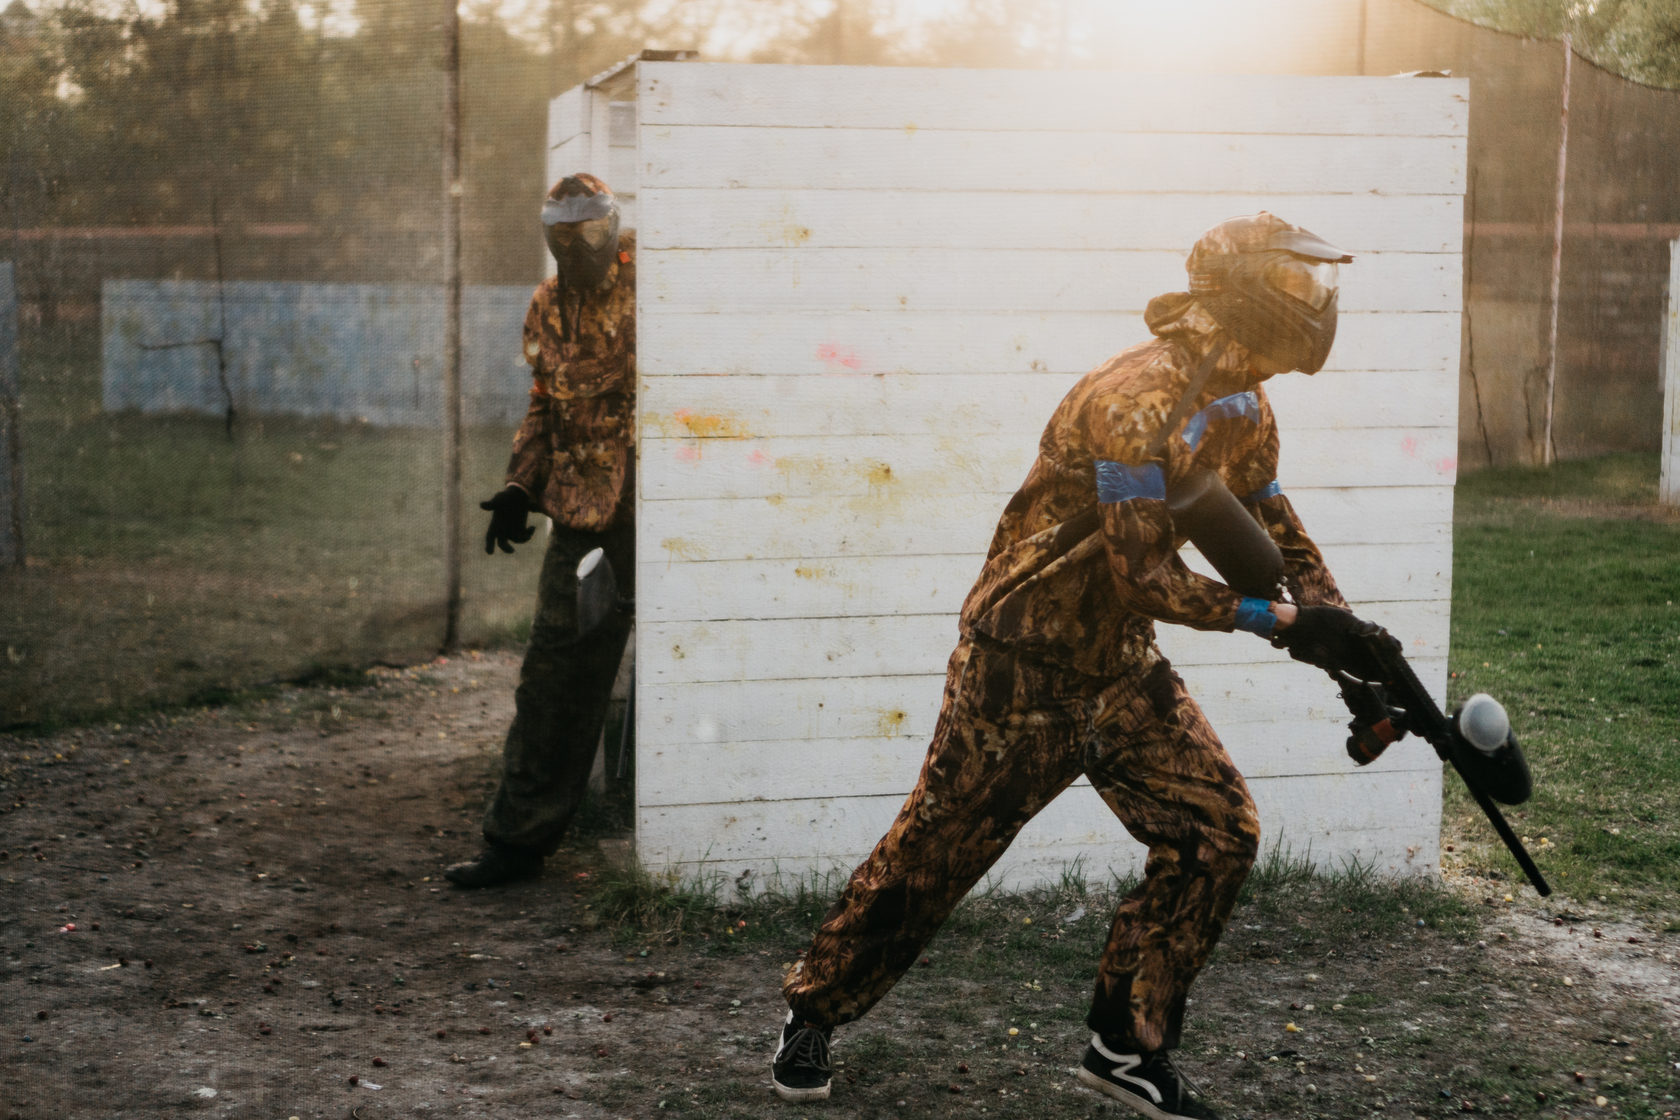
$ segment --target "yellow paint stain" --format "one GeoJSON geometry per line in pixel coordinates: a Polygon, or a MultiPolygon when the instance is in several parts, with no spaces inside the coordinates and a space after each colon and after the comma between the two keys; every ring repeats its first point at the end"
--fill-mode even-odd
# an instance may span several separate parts
{"type": "Polygon", "coordinates": [[[834,570],[828,567],[805,565],[799,565],[793,570],[797,578],[814,580],[834,576],[834,570]]]}
{"type": "Polygon", "coordinates": [[[775,458],[773,466],[779,473],[790,476],[806,475],[825,479],[832,474],[831,466],[825,457],[813,456],[790,455],[775,458]]]}
{"type": "Polygon", "coordinates": [[[902,515],[904,504],[910,497],[905,487],[894,485],[900,481],[889,463],[881,461],[868,461],[857,468],[867,485],[867,491],[845,501],[846,508],[859,513],[866,513],[875,518],[894,518],[902,515]]]}
{"type": "Polygon", "coordinates": [[[902,735],[907,715],[904,711],[897,710],[882,712],[876,726],[877,735],[881,737],[897,737],[902,735]]]}
{"type": "Polygon", "coordinates": [[[661,546],[670,556],[674,560],[680,559],[693,561],[706,559],[705,550],[695,543],[678,538],[667,538],[661,541],[661,546]]]}
{"type": "Polygon", "coordinates": [[[913,136],[917,133],[919,126],[914,122],[909,122],[904,126],[904,130],[907,136],[913,136]]]}
{"type": "Polygon", "coordinates": [[[806,243],[812,238],[812,230],[796,220],[796,212],[792,202],[783,205],[781,214],[765,223],[766,231],[773,237],[777,237],[789,246],[798,246],[806,243]]]}
{"type": "Polygon", "coordinates": [[[764,501],[773,506],[781,506],[785,501],[785,497],[780,494],[773,494],[766,497],[764,501]]]}
{"type": "Polygon", "coordinates": [[[687,409],[680,409],[672,413],[672,418],[690,435],[696,438],[729,439],[749,439],[749,433],[737,417],[727,415],[699,414],[687,409]]]}

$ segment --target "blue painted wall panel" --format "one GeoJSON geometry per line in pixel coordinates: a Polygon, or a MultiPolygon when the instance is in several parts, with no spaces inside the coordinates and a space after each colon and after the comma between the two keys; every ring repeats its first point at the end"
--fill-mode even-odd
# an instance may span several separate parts
{"type": "MultiPolygon", "coordinates": [[[[107,410],[224,413],[230,396],[240,414],[326,416],[384,426],[440,427],[444,298],[441,288],[417,285],[233,282],[221,286],[205,282],[128,280],[103,284],[103,402],[107,410]],[[213,340],[221,339],[226,388],[213,340]]],[[[470,287],[463,293],[462,356],[463,417],[468,425],[513,425],[525,412],[530,375],[520,353],[520,332],[531,293],[530,287],[470,287]]]]}

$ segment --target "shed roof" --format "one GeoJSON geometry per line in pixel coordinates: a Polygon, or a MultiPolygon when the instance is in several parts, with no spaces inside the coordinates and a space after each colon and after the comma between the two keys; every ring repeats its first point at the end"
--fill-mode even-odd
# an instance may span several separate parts
{"type": "MultiPolygon", "coordinates": [[[[628,92],[634,94],[633,77],[633,67],[639,61],[685,61],[699,58],[698,50],[670,50],[644,49],[586,80],[583,84],[586,88],[599,91],[612,97],[628,92]]],[[[23,0],[14,0],[15,5],[23,0]]]]}

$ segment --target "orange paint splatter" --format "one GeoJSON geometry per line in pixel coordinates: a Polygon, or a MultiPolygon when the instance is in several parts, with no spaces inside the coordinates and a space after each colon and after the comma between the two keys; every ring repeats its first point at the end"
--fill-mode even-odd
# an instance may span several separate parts
{"type": "Polygon", "coordinates": [[[698,438],[744,439],[748,435],[736,417],[717,415],[699,415],[688,409],[679,409],[672,413],[673,417],[687,429],[690,434],[698,438]]]}

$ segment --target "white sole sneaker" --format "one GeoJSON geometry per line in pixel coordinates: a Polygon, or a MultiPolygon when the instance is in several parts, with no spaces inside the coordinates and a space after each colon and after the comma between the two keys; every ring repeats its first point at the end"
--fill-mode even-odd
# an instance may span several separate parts
{"type": "Polygon", "coordinates": [[[783,1086],[773,1078],[772,1082],[773,1088],[778,1097],[785,1101],[797,1103],[830,1098],[831,1085],[824,1085],[819,1087],[802,1089],[783,1086]]]}
{"type": "Polygon", "coordinates": [[[1164,1112],[1141,1098],[1125,1091],[1085,1068],[1079,1067],[1077,1071],[1077,1079],[1086,1086],[1132,1108],[1152,1120],[1180,1120],[1173,1114],[1164,1112]]]}

